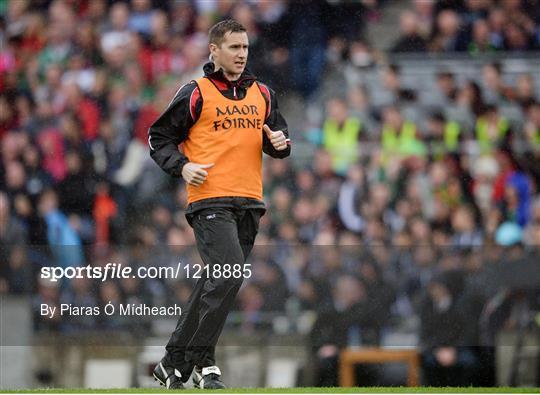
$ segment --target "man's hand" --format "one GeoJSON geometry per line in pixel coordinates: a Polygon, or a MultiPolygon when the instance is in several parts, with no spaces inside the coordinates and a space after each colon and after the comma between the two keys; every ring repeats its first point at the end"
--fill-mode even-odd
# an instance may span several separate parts
{"type": "Polygon", "coordinates": [[[273,131],[265,124],[263,127],[263,129],[273,146],[276,150],[281,151],[286,149],[288,144],[287,144],[290,140],[286,138],[285,134],[281,131],[273,131]]]}
{"type": "Polygon", "coordinates": [[[206,179],[209,173],[203,169],[211,168],[215,163],[207,164],[200,164],[189,162],[183,166],[182,171],[182,176],[185,181],[189,184],[195,186],[200,186],[206,179]]]}

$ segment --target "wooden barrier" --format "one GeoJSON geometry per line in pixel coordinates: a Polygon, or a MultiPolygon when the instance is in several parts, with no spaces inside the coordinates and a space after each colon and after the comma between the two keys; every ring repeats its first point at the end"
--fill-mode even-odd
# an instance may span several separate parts
{"type": "Polygon", "coordinates": [[[354,366],[361,363],[375,363],[404,362],[408,364],[408,372],[407,385],[411,387],[417,387],[420,383],[420,356],[416,349],[390,349],[371,347],[367,348],[355,347],[351,347],[342,351],[340,355],[339,379],[341,387],[351,387],[356,385],[355,381],[354,366]]]}

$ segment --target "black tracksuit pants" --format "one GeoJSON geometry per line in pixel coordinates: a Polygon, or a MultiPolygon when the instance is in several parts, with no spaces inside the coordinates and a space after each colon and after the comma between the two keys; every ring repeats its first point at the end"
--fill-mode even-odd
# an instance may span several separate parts
{"type": "Polygon", "coordinates": [[[166,347],[167,353],[164,359],[168,366],[173,366],[181,372],[183,382],[188,380],[195,365],[204,367],[216,365],[214,353],[215,347],[235,298],[244,278],[243,273],[244,264],[253,246],[257,232],[260,218],[265,213],[264,209],[245,208],[239,207],[228,207],[204,208],[195,212],[188,212],[186,216],[194,231],[198,250],[205,265],[210,266],[210,278],[204,271],[197,283],[170,339],[166,347]],[[226,264],[242,266],[242,274],[239,278],[219,276],[213,277],[213,268],[217,265],[222,267],[226,264]]]}

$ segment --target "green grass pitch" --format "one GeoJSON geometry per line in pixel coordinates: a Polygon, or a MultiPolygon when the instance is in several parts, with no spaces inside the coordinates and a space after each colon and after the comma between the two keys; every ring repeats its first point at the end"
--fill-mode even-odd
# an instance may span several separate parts
{"type": "Polygon", "coordinates": [[[149,393],[153,394],[170,393],[202,394],[207,393],[236,394],[278,394],[283,393],[302,394],[306,393],[327,394],[366,394],[389,393],[405,394],[406,393],[464,393],[468,394],[483,393],[540,393],[540,388],[524,388],[502,387],[486,388],[464,387],[418,387],[414,388],[408,387],[363,387],[341,388],[337,387],[329,388],[303,387],[299,388],[233,388],[222,390],[215,390],[207,391],[194,389],[174,390],[169,390],[162,388],[97,389],[65,389],[57,388],[16,390],[10,391],[0,391],[0,393],[28,393],[43,394],[51,393],[80,394],[84,393],[99,394],[128,394],[149,393]]]}

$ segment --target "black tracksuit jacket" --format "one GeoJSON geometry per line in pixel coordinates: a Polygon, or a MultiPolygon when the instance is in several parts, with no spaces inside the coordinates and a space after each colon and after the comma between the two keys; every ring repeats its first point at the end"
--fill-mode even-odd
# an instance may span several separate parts
{"type": "MultiPolygon", "coordinates": [[[[202,109],[203,99],[194,80],[180,88],[167,108],[153,124],[149,129],[148,138],[151,157],[163,170],[173,177],[180,178],[183,166],[190,160],[178,149],[178,145],[187,139],[191,128],[199,118],[202,109]]],[[[219,89],[223,95],[230,99],[239,100],[244,98],[249,87],[256,81],[256,77],[246,69],[237,81],[232,82],[226,79],[222,70],[214,71],[214,64],[210,62],[203,66],[205,77],[210,78],[219,89]]],[[[187,214],[208,207],[238,207],[240,201],[242,208],[264,208],[264,203],[255,199],[227,197],[219,198],[204,199],[193,203],[188,207],[187,214]]],[[[281,130],[289,138],[287,123],[280,112],[277,101],[275,92],[259,82],[269,95],[263,94],[268,107],[267,116],[265,122],[273,131],[281,130]]],[[[263,130],[263,152],[275,158],[284,158],[290,155],[291,149],[290,143],[286,150],[276,151],[263,130]]]]}

